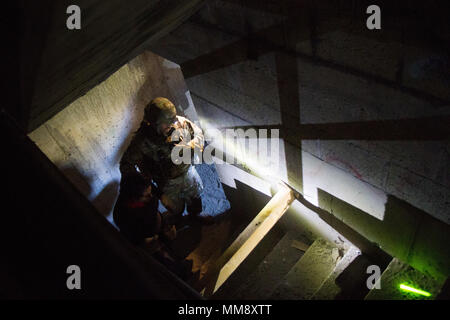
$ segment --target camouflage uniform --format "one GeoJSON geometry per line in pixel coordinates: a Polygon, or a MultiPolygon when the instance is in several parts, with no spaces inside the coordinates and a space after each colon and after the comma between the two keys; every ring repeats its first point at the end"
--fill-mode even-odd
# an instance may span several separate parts
{"type": "Polygon", "coordinates": [[[202,181],[195,169],[191,164],[177,164],[172,161],[171,154],[173,148],[175,144],[186,147],[191,153],[191,163],[193,163],[195,155],[203,150],[204,140],[202,130],[191,121],[181,116],[176,116],[175,122],[171,125],[170,134],[166,136],[159,134],[154,127],[144,122],[135,134],[130,145],[123,156],[120,165],[122,176],[130,172],[134,172],[139,171],[145,176],[152,179],[158,186],[162,192],[161,200],[165,206],[175,214],[181,214],[184,210],[184,205],[187,204],[189,214],[189,209],[194,199],[198,199],[196,207],[198,207],[198,203],[203,187],[202,181]],[[172,141],[171,137],[178,137],[179,141],[172,141]]]}

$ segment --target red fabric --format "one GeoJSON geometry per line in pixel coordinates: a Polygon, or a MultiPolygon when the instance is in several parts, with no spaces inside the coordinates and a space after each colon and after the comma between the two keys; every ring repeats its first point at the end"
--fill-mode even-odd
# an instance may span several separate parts
{"type": "Polygon", "coordinates": [[[127,205],[130,208],[143,208],[145,205],[145,203],[141,201],[130,201],[132,202],[128,202],[127,205]]]}

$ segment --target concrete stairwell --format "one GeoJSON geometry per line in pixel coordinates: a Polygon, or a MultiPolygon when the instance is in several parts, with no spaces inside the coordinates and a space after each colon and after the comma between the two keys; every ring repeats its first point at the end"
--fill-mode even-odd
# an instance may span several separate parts
{"type": "Polygon", "coordinates": [[[378,281],[379,289],[375,287],[371,289],[365,298],[365,300],[432,300],[436,298],[444,285],[445,279],[437,280],[418,271],[406,264],[395,258],[394,258],[383,273],[378,281]],[[410,287],[428,292],[429,296],[403,290],[399,287],[402,283],[410,287]]]}
{"type": "Polygon", "coordinates": [[[330,276],[345,253],[337,248],[334,244],[319,238],[311,246],[291,269],[282,279],[280,283],[274,291],[270,298],[273,299],[298,300],[307,300],[312,298],[314,294],[330,276]]]}
{"type": "Polygon", "coordinates": [[[316,292],[311,299],[318,300],[363,300],[369,291],[367,284],[367,279],[370,275],[367,272],[369,266],[375,265],[379,267],[381,272],[385,270],[389,261],[387,261],[388,257],[382,260],[374,260],[374,257],[369,257],[366,253],[362,253],[357,247],[351,246],[345,254],[343,258],[339,261],[335,268],[328,278],[316,292]]]}
{"type": "Polygon", "coordinates": [[[285,232],[275,226],[267,235],[215,293],[209,298],[224,300],[230,299],[237,300],[264,300],[268,299],[283,300],[359,300],[363,299],[386,300],[437,299],[442,290],[446,279],[435,279],[416,270],[395,258],[384,261],[378,261],[372,256],[368,255],[355,246],[346,244],[342,247],[321,238],[316,239],[313,243],[302,235],[292,231],[285,232]],[[367,273],[368,267],[374,265],[380,266],[381,276],[377,283],[381,288],[374,287],[371,291],[367,284],[369,276],[374,273],[367,273]],[[402,290],[399,284],[406,284],[414,288],[426,291],[431,295],[427,296],[402,290]]]}
{"type": "Polygon", "coordinates": [[[312,299],[317,300],[333,300],[338,296],[341,291],[341,289],[337,282],[337,280],[342,273],[353,263],[354,263],[361,254],[360,250],[352,245],[345,254],[336,265],[335,269],[331,273],[328,277],[322,284],[312,297],[312,299]]]}
{"type": "Polygon", "coordinates": [[[291,232],[288,232],[273,246],[271,251],[262,259],[259,264],[244,275],[239,277],[238,275],[243,273],[239,269],[235,273],[219,291],[214,295],[213,299],[236,299],[240,300],[259,299],[268,299],[272,294],[279,283],[280,279],[290,270],[303,255],[305,251],[309,248],[310,241],[291,232]]]}

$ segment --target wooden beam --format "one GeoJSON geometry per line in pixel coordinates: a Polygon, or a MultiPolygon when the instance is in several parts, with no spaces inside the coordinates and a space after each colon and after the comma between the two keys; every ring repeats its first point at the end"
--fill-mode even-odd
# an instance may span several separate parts
{"type": "Polygon", "coordinates": [[[226,280],[246,258],[289,208],[292,202],[295,198],[293,192],[288,188],[282,185],[282,187],[245,229],[225,251],[216,262],[210,272],[206,274],[201,283],[202,288],[205,288],[204,296],[209,296],[215,293],[226,280]]]}

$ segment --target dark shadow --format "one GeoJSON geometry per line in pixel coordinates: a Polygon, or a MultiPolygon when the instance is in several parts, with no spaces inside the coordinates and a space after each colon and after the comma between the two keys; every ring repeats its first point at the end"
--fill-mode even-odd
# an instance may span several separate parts
{"type": "MultiPolygon", "coordinates": [[[[442,3],[436,2],[431,5],[419,0],[411,0],[406,3],[400,3],[395,1],[381,0],[377,1],[378,5],[383,8],[383,32],[372,32],[364,26],[365,21],[360,14],[354,14],[357,12],[365,12],[366,8],[373,3],[372,2],[365,0],[361,1],[315,1],[314,5],[318,7],[319,12],[330,11],[334,12],[336,16],[343,17],[351,20],[353,28],[348,31],[357,35],[375,39],[381,42],[401,42],[411,46],[420,46],[427,45],[438,48],[444,47],[448,52],[449,44],[444,42],[442,35],[436,35],[435,33],[440,22],[445,20],[444,12],[438,13],[441,17],[437,19],[429,19],[430,16],[435,15],[442,3]],[[399,20],[403,22],[410,33],[415,35],[415,37],[406,37],[396,30],[399,20]],[[415,20],[404,21],[409,18],[415,20]]],[[[282,15],[286,17],[291,17],[296,15],[296,10],[292,10],[292,8],[299,10],[311,4],[314,0],[290,0],[261,2],[260,0],[222,0],[225,2],[242,6],[249,9],[275,15],[282,15]],[[280,2],[290,10],[281,10],[280,2]]]]}
{"type": "Polygon", "coordinates": [[[93,204],[102,215],[106,217],[110,215],[112,212],[119,193],[119,181],[112,181],[107,185],[106,185],[100,193],[91,201],[93,204]]]}
{"type": "Polygon", "coordinates": [[[60,164],[56,164],[56,165],[63,174],[64,176],[68,178],[77,189],[87,198],[88,198],[92,190],[91,184],[92,180],[92,179],[81,173],[81,172],[77,167],[73,165],[65,166],[60,166],[60,164]]]}
{"type": "Polygon", "coordinates": [[[380,266],[384,265],[389,259],[389,255],[395,257],[432,278],[439,279],[448,277],[450,269],[450,258],[447,245],[450,241],[450,226],[425,212],[394,196],[388,195],[383,221],[378,219],[363,211],[341,200],[318,188],[320,208],[329,213],[324,213],[319,216],[330,224],[333,228],[346,237],[366,254],[371,261],[380,266]]]}
{"type": "Polygon", "coordinates": [[[0,143],[3,149],[8,151],[8,156],[1,157],[2,176],[6,187],[2,189],[2,203],[13,205],[2,211],[1,238],[2,265],[0,278],[5,278],[3,272],[7,272],[6,277],[11,281],[1,285],[0,291],[14,287],[10,295],[7,291],[6,298],[16,297],[24,299],[176,299],[200,299],[201,297],[148,255],[142,254],[127,242],[104,218],[97,214],[93,206],[31,140],[3,114],[0,118],[0,143]],[[82,290],[68,290],[66,285],[68,277],[66,270],[74,264],[81,268],[82,290]],[[31,191],[24,197],[24,187],[31,191]]]}
{"type": "Polygon", "coordinates": [[[450,116],[440,116],[438,117],[428,117],[412,119],[386,120],[332,123],[318,124],[304,124],[293,126],[289,126],[289,122],[281,125],[245,126],[230,127],[221,129],[245,129],[249,128],[262,129],[280,129],[280,137],[285,139],[291,143],[301,147],[301,139],[310,140],[320,139],[327,140],[402,140],[407,141],[446,140],[450,139],[450,116]]]}
{"type": "MultiPolygon", "coordinates": [[[[224,46],[218,49],[185,62],[180,65],[185,79],[226,67],[248,60],[256,60],[258,57],[275,50],[284,48],[285,44],[283,30],[283,24],[278,24],[256,31],[230,44],[224,46]]],[[[299,18],[294,21],[299,21],[299,18]]]]}
{"type": "Polygon", "coordinates": [[[233,188],[226,185],[223,185],[224,190],[227,197],[231,204],[231,208],[227,215],[231,222],[232,232],[228,238],[227,236],[228,241],[224,246],[222,252],[227,248],[248,225],[264,206],[270,201],[271,197],[268,196],[237,180],[235,180],[236,188],[233,188]]]}
{"type": "Polygon", "coordinates": [[[18,96],[20,99],[20,108],[12,108],[9,106],[16,106],[13,102],[5,104],[8,111],[16,118],[18,122],[23,128],[28,129],[30,113],[32,106],[35,89],[35,85],[46,43],[46,35],[51,29],[51,18],[54,13],[54,1],[50,0],[44,0],[38,4],[37,2],[27,1],[26,5],[22,1],[20,7],[20,36],[20,81],[20,92],[18,96]]]}
{"type": "Polygon", "coordinates": [[[436,296],[436,300],[450,300],[450,278],[448,278],[441,289],[437,297],[436,296]]]}
{"type": "MultiPolygon", "coordinates": [[[[290,135],[289,128],[296,128],[300,126],[300,107],[299,84],[297,64],[297,59],[293,56],[284,54],[278,51],[275,55],[278,91],[280,107],[281,128],[279,136],[284,137],[290,135]]],[[[285,146],[286,168],[288,175],[288,182],[301,192],[303,191],[301,141],[298,141],[300,148],[298,148],[285,139],[285,146]]],[[[291,46],[296,44],[288,43],[287,46],[291,46]]]]}
{"type": "MultiPolygon", "coordinates": [[[[298,57],[314,65],[322,66],[361,78],[396,90],[433,104],[437,106],[444,106],[449,104],[449,100],[416,88],[405,85],[400,82],[346,65],[318,57],[314,53],[315,44],[320,35],[339,30],[370,38],[374,37],[373,33],[368,30],[362,22],[363,19],[355,19],[350,13],[350,8],[346,7],[342,10],[338,10],[340,6],[318,4],[307,1],[301,1],[297,3],[291,2],[283,3],[279,9],[286,17],[286,21],[251,33],[234,42],[185,62],[181,66],[185,79],[216,70],[250,59],[255,59],[259,56],[274,51],[282,51],[296,58],[298,57]],[[294,44],[306,40],[311,40],[313,54],[311,55],[297,52],[293,46],[286,46],[286,43],[294,44]],[[320,24],[320,29],[316,27],[320,24]]],[[[411,42],[417,45],[415,38],[401,36],[396,30],[397,26],[393,20],[391,33],[395,34],[394,38],[384,29],[375,36],[377,41],[388,42],[395,41],[406,44],[411,42]]],[[[425,36],[423,40],[419,41],[421,45],[431,45],[441,50],[442,44],[427,40],[430,38],[425,36]]]]}
{"type": "MultiPolygon", "coordinates": [[[[340,292],[335,298],[335,300],[363,300],[364,298],[370,291],[367,287],[366,281],[368,276],[367,271],[367,267],[374,264],[365,254],[361,254],[355,258],[345,270],[336,278],[335,282],[340,288],[340,292]]],[[[386,268],[388,264],[382,264],[384,265],[379,265],[381,274],[386,268]]]]}
{"type": "Polygon", "coordinates": [[[196,248],[197,248],[199,244],[202,240],[202,226],[199,224],[188,224],[183,227],[177,231],[177,235],[175,239],[172,244],[172,248],[176,253],[180,257],[184,259],[196,248]]]}
{"type": "MultiPolygon", "coordinates": [[[[107,185],[105,186],[95,198],[90,201],[101,215],[105,217],[109,216],[113,209],[118,195],[119,189],[119,181],[112,181],[107,185]]],[[[92,184],[92,178],[85,175],[79,169],[72,165],[63,167],[60,170],[84,196],[88,199],[92,191],[91,182],[92,184]]]]}

